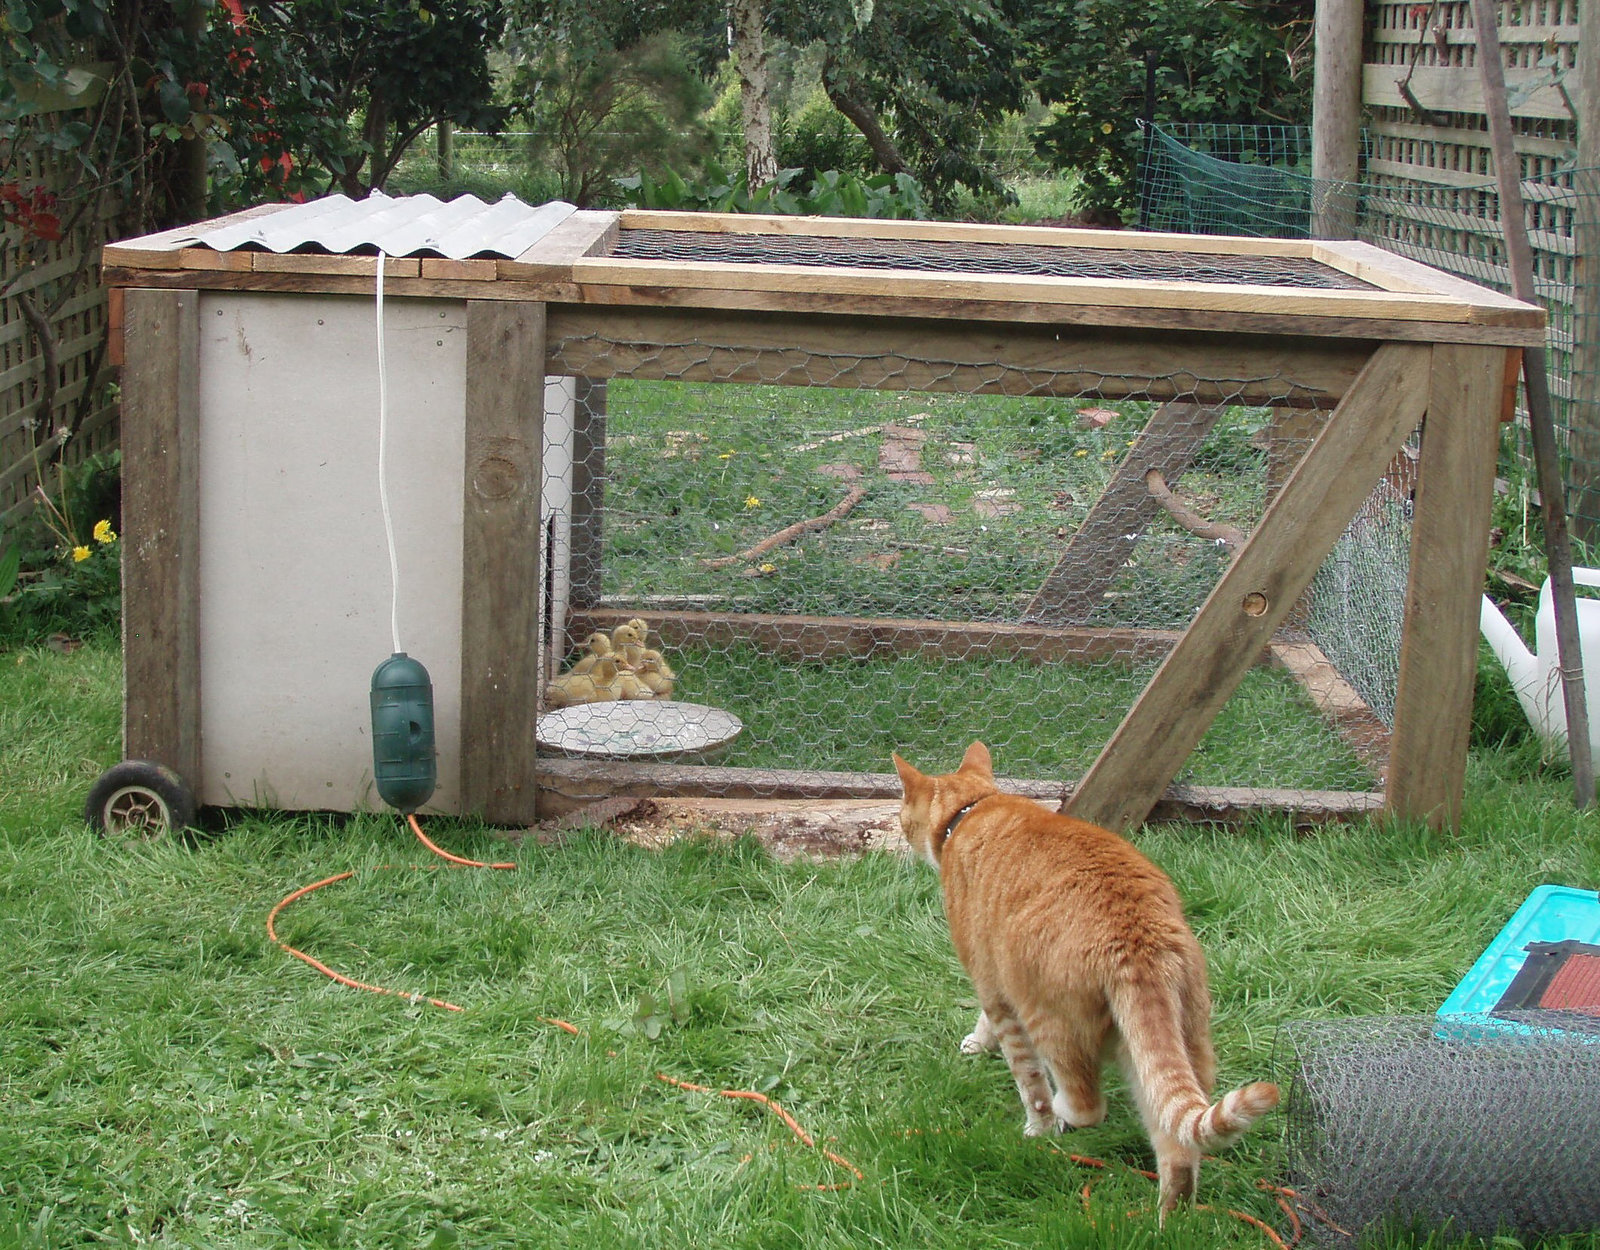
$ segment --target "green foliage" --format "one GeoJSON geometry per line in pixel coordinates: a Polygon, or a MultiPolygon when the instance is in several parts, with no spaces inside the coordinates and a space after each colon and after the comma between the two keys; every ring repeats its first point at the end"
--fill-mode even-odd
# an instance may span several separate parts
{"type": "Polygon", "coordinates": [[[120,544],[116,528],[120,452],[95,455],[73,469],[58,469],[56,496],[39,491],[39,506],[31,517],[8,533],[0,527],[0,644],[38,643],[59,635],[75,641],[91,637],[114,637],[121,621],[120,544]]]}
{"type": "Polygon", "coordinates": [[[658,34],[622,50],[596,46],[586,55],[567,42],[550,39],[513,72],[511,90],[534,136],[529,155],[536,161],[549,161],[560,173],[562,197],[584,207],[614,197],[616,178],[625,170],[643,168],[665,173],[674,164],[691,162],[709,147],[709,136],[699,116],[706,103],[707,89],[687,61],[681,40],[658,34]]]}
{"type": "Polygon", "coordinates": [[[1076,171],[1082,177],[1085,209],[1107,220],[1132,218],[1137,167],[1144,141],[1137,122],[1146,116],[1148,73],[1154,71],[1153,119],[1158,122],[1303,122],[1309,115],[1310,73],[1297,73],[1289,52],[1308,30],[1312,6],[1298,0],[1057,0],[1031,6],[1024,27],[1036,57],[1032,74],[1041,99],[1053,106],[1053,115],[1037,132],[1038,151],[1057,168],[1076,171]]]}
{"type": "Polygon", "coordinates": [[[702,179],[691,184],[670,168],[660,179],[645,172],[616,180],[633,206],[652,209],[917,219],[928,216],[928,209],[916,180],[905,174],[864,177],[835,170],[823,171],[801,189],[802,169],[781,169],[778,178],[751,191],[744,169],[731,174],[714,160],[709,160],[702,179]]]}
{"type": "Polygon", "coordinates": [[[799,168],[805,178],[819,178],[828,170],[860,176],[871,174],[875,167],[871,152],[861,134],[838,110],[819,86],[807,95],[800,109],[782,118],[775,126],[775,146],[779,166],[799,168]]]}

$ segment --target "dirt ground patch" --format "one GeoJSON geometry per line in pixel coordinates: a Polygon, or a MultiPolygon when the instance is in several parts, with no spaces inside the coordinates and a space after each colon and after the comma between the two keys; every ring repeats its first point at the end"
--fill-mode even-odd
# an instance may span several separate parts
{"type": "Polygon", "coordinates": [[[572,829],[603,826],[632,844],[658,849],[686,836],[709,836],[731,840],[744,836],[755,836],[777,859],[788,862],[798,858],[832,858],[874,851],[906,851],[898,820],[899,802],[880,800],[828,800],[650,799],[606,799],[579,812],[543,823],[529,833],[542,843],[558,842],[572,829]]]}

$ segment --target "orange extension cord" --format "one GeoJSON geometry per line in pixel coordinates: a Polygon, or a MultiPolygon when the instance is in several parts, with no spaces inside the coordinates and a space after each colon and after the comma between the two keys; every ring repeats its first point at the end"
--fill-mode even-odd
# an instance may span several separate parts
{"type": "MultiPolygon", "coordinates": [[[[354,877],[354,871],[346,871],[297,889],[275,904],[265,922],[269,938],[278,946],[343,986],[404,998],[459,1013],[461,1006],[439,999],[390,989],[349,978],[278,938],[275,919],[294,902],[322,888],[354,877]]],[[[799,1187],[822,1192],[838,1192],[866,1179],[862,1171],[844,1157],[824,1147],[818,1148],[814,1138],[779,1103],[762,1093],[746,1090],[717,1090],[657,1073],[656,1080],[689,1092],[715,1094],[723,1098],[756,1102],[777,1116],[801,1143],[819,1151],[829,1162],[850,1172],[856,1180],[799,1187]]],[[[1258,1179],[1257,1188],[1273,1194],[1291,1223],[1292,1237],[1287,1243],[1265,1222],[1245,1212],[1228,1209],[1227,1214],[1258,1229],[1277,1250],[1292,1250],[1302,1239],[1302,1224],[1294,1208],[1299,1196],[1293,1191],[1258,1179]]],[[[435,855],[456,866],[515,871],[517,865],[507,862],[488,863],[460,857],[443,850],[427,837],[413,813],[405,817],[419,841],[435,855]]],[[[1079,1165],[1103,1170],[1111,1166],[1104,1160],[1063,1151],[1049,1142],[1045,1147],[1079,1165]]],[[[560,1018],[539,1017],[540,1021],[574,1036],[582,1036],[580,1028],[560,1018]]],[[[1086,1182],[1079,1193],[1085,1213],[1094,1222],[1090,1199],[1093,1182],[1086,1182]]],[[[1158,1174],[1142,1169],[1129,1169],[1155,1181],[1158,1174]]],[[[1195,1210],[1212,1210],[1203,1204],[1197,1204],[1195,1210]]]]}

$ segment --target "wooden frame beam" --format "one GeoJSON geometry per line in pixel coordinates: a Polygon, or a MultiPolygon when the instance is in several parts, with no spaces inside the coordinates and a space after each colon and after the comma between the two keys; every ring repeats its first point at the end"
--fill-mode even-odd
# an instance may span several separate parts
{"type": "Polygon", "coordinates": [[[124,684],[123,742],[125,758],[151,760],[175,770],[198,795],[201,782],[198,439],[199,435],[199,297],[196,291],[135,289],[126,291],[124,307],[124,365],[121,380],[123,513],[122,553],[124,684]]]}
{"type": "Polygon", "coordinates": [[[1436,827],[1457,822],[1463,787],[1478,650],[1480,600],[1487,557],[1494,475],[1498,451],[1498,415],[1509,362],[1506,352],[1441,345],[1434,348],[1426,376],[1430,392],[1418,468],[1409,574],[1385,809],[1394,817],[1424,821],[1436,827]]]}
{"type": "Polygon", "coordinates": [[[542,546],[539,540],[544,406],[545,308],[538,303],[467,302],[466,420],[462,590],[461,779],[462,810],[496,824],[523,824],[536,819],[535,716],[542,679],[542,546]]]}

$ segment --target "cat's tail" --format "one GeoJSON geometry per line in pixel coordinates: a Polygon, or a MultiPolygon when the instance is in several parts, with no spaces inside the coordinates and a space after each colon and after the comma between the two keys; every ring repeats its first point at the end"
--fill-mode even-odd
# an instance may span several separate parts
{"type": "Polygon", "coordinates": [[[1279,1088],[1271,1082],[1255,1082],[1234,1090],[1212,1103],[1203,1092],[1185,1036],[1177,993],[1168,986],[1133,986],[1113,995],[1113,1013],[1126,1046],[1145,1120],[1189,1148],[1212,1151],[1235,1143],[1254,1122],[1279,1105],[1279,1088]]]}

